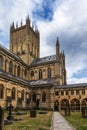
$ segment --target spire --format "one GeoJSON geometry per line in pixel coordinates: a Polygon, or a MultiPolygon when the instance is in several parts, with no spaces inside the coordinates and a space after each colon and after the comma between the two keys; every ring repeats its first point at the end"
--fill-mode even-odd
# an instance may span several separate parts
{"type": "Polygon", "coordinates": [[[59,45],[59,38],[57,37],[56,45],[60,46],[59,45]]]}
{"type": "Polygon", "coordinates": [[[21,28],[22,26],[22,19],[21,21],[21,28]]]}
{"type": "Polygon", "coordinates": [[[56,60],[59,60],[60,49],[59,38],[57,36],[56,47],[56,60]]]}
{"type": "Polygon", "coordinates": [[[27,15],[26,22],[27,25],[30,25],[30,20],[29,15],[27,15]]]}

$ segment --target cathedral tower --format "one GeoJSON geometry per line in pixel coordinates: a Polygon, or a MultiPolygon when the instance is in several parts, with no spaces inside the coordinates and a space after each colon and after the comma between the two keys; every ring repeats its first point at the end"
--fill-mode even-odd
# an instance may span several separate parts
{"type": "Polygon", "coordinates": [[[40,52],[40,44],[39,42],[40,40],[39,32],[36,28],[35,31],[30,25],[30,20],[28,15],[26,19],[26,24],[24,25],[22,25],[22,21],[21,20],[21,25],[22,26],[18,27],[18,23],[17,23],[15,28],[14,23],[11,25],[10,30],[10,51],[16,54],[21,57],[22,60],[28,65],[30,65],[32,61],[36,58],[39,58],[40,52]]]}

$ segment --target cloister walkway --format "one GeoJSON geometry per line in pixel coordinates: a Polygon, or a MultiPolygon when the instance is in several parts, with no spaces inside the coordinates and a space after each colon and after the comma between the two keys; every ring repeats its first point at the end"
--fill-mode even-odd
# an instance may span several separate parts
{"type": "Polygon", "coordinates": [[[58,112],[54,112],[53,114],[53,118],[51,130],[75,130],[65,118],[58,112]]]}

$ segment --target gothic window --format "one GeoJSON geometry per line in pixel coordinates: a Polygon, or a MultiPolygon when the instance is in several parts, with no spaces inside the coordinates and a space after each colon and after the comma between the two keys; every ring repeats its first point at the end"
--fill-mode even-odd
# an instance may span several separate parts
{"type": "Polygon", "coordinates": [[[31,71],[31,77],[35,76],[34,75],[34,71],[31,71]]]}
{"type": "Polygon", "coordinates": [[[42,70],[39,70],[39,79],[42,79],[42,70]]]}
{"type": "Polygon", "coordinates": [[[4,95],[4,89],[3,85],[0,85],[0,99],[2,99],[4,95]]]}
{"type": "Polygon", "coordinates": [[[51,78],[51,70],[52,69],[48,68],[48,78],[51,78]]]}
{"type": "Polygon", "coordinates": [[[71,90],[71,95],[74,95],[74,90],[71,90]]]}
{"type": "Polygon", "coordinates": [[[85,95],[85,89],[82,89],[82,95],[85,95]]]}
{"type": "Polygon", "coordinates": [[[0,69],[2,69],[3,63],[3,59],[1,55],[0,57],[0,69]]]}
{"type": "Polygon", "coordinates": [[[61,91],[61,95],[64,95],[64,91],[61,91]]]}
{"type": "Polygon", "coordinates": [[[20,77],[20,66],[18,66],[17,71],[17,76],[20,77]]]}
{"type": "Polygon", "coordinates": [[[15,88],[12,88],[12,99],[15,99],[15,92],[16,92],[15,88]]]}
{"type": "Polygon", "coordinates": [[[16,64],[14,67],[14,75],[16,75],[16,64]]]}
{"type": "Polygon", "coordinates": [[[42,102],[46,102],[46,93],[44,91],[42,94],[42,102]]]}
{"type": "Polygon", "coordinates": [[[7,60],[5,60],[5,72],[7,69],[7,60]]]}
{"type": "Polygon", "coordinates": [[[22,77],[23,79],[23,74],[24,70],[22,68],[22,77]]]}
{"type": "Polygon", "coordinates": [[[24,74],[26,78],[27,75],[27,70],[25,68],[24,74]]]}
{"type": "Polygon", "coordinates": [[[22,100],[24,100],[24,91],[23,89],[21,94],[22,100]]]}
{"type": "Polygon", "coordinates": [[[68,90],[65,91],[66,93],[67,96],[69,93],[69,91],[68,90]]]}
{"type": "Polygon", "coordinates": [[[79,95],[79,90],[76,90],[76,95],[79,95]]]}
{"type": "Polygon", "coordinates": [[[59,94],[59,92],[57,91],[55,91],[55,95],[58,96],[59,94]]]}
{"type": "Polygon", "coordinates": [[[36,93],[34,91],[33,96],[32,98],[34,99],[32,99],[34,103],[35,101],[36,103],[36,93]]]}
{"type": "Polygon", "coordinates": [[[12,73],[13,65],[11,61],[10,60],[9,67],[9,72],[12,73]]]}

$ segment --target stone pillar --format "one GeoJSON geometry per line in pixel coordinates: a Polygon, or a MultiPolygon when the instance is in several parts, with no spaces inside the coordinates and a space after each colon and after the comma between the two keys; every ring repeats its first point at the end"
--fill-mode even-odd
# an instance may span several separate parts
{"type": "Polygon", "coordinates": [[[4,111],[1,107],[0,105],[0,130],[3,130],[4,120],[4,111]]]}

